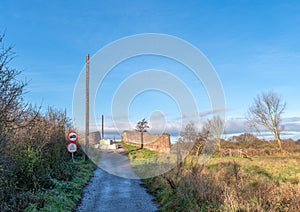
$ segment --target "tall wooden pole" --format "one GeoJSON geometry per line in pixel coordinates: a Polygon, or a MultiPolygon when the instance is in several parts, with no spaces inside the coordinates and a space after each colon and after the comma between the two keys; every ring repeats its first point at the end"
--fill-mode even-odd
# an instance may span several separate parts
{"type": "Polygon", "coordinates": [[[104,115],[102,115],[102,138],[104,141],[104,115]]]}
{"type": "Polygon", "coordinates": [[[86,113],[85,130],[85,154],[86,152],[85,160],[88,160],[89,146],[89,54],[86,54],[86,113]]]}

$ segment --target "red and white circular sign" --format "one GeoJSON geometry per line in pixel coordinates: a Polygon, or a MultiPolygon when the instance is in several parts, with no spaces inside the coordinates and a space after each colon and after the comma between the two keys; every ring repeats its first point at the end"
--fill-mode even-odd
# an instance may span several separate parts
{"type": "Polygon", "coordinates": [[[67,146],[67,149],[69,153],[73,153],[77,151],[78,147],[77,144],[73,143],[69,143],[67,146]]]}
{"type": "Polygon", "coordinates": [[[78,139],[78,134],[76,132],[72,131],[71,130],[68,134],[67,138],[69,142],[76,142],[78,139]]]}

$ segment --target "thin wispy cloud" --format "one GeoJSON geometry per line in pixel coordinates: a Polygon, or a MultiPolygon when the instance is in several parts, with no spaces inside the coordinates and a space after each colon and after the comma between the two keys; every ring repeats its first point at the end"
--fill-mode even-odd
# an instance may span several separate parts
{"type": "Polygon", "coordinates": [[[284,119],[283,117],[283,122],[286,123],[299,123],[300,121],[300,117],[285,117],[284,119]]]}
{"type": "Polygon", "coordinates": [[[222,108],[218,109],[214,109],[202,111],[199,112],[199,116],[202,117],[211,116],[209,115],[214,115],[222,113],[225,113],[233,110],[235,109],[227,108],[222,108]]]}

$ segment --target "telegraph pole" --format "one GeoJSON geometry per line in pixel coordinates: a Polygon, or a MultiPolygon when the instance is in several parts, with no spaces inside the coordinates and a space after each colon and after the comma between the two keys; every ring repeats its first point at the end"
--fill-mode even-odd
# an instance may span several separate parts
{"type": "Polygon", "coordinates": [[[104,115],[102,115],[102,138],[104,141],[104,115]]]}
{"type": "Polygon", "coordinates": [[[89,54],[86,54],[86,113],[85,130],[85,151],[86,155],[85,156],[85,160],[88,160],[89,146],[89,54]]]}

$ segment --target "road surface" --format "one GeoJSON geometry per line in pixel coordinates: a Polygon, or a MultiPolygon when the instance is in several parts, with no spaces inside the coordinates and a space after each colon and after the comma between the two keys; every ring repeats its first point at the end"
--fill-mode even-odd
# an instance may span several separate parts
{"type": "Polygon", "coordinates": [[[84,188],[82,201],[75,211],[80,212],[91,212],[89,211],[98,212],[114,212],[114,211],[118,212],[122,211],[131,212],[139,211],[144,212],[156,211],[159,207],[152,201],[153,197],[147,193],[146,189],[140,185],[141,182],[135,174],[133,169],[130,165],[128,157],[121,152],[116,152],[102,151],[99,163],[100,168],[98,167],[94,172],[94,177],[91,179],[89,184],[84,188]],[[119,177],[109,173],[117,174],[124,177],[119,177]],[[123,178],[127,176],[132,179],[123,178]],[[107,172],[103,170],[108,170],[110,173],[107,172]]]}

